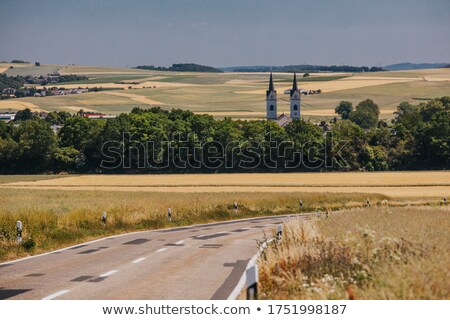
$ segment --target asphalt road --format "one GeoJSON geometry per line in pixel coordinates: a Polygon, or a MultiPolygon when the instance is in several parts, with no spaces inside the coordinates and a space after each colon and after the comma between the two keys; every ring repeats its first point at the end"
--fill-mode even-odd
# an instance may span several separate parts
{"type": "Polygon", "coordinates": [[[287,216],[277,216],[234,221],[171,229],[140,232],[106,238],[38,256],[0,264],[0,299],[125,299],[227,299],[241,277],[249,261],[257,253],[257,240],[264,240],[264,232],[270,237],[277,225],[285,220],[287,216]]]}

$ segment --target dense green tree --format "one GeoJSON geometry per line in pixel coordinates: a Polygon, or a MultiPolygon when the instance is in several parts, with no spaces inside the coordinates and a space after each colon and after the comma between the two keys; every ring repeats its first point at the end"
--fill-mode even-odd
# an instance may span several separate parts
{"type": "Polygon", "coordinates": [[[25,109],[21,110],[20,110],[16,113],[14,121],[24,121],[33,119],[35,116],[32,111],[28,108],[25,109]]]}
{"type": "Polygon", "coordinates": [[[79,151],[72,147],[58,147],[53,149],[52,154],[52,161],[51,165],[53,170],[57,172],[62,171],[72,171],[77,169],[77,160],[80,155],[79,151]]]}
{"type": "Polygon", "coordinates": [[[78,150],[82,150],[84,146],[88,141],[89,138],[91,137],[98,127],[100,127],[104,124],[104,120],[92,120],[87,118],[81,117],[75,117],[67,119],[65,125],[60,130],[58,134],[60,139],[60,143],[62,147],[72,147],[78,150]]]}
{"type": "Polygon", "coordinates": [[[13,138],[17,143],[17,147],[15,155],[15,161],[17,165],[22,167],[27,172],[39,172],[48,168],[48,165],[51,161],[51,154],[53,150],[57,145],[57,140],[55,135],[51,129],[48,123],[43,120],[38,119],[32,120],[22,121],[19,126],[14,128],[13,134],[13,138]]]}
{"type": "Polygon", "coordinates": [[[5,122],[1,121],[0,122],[0,138],[5,139],[9,138],[11,133],[11,129],[5,122]]]}
{"type": "Polygon", "coordinates": [[[438,112],[446,109],[443,103],[439,99],[435,99],[430,101],[425,105],[420,108],[420,113],[421,117],[425,122],[430,121],[434,114],[438,113],[438,112]]]}
{"type": "Polygon", "coordinates": [[[347,101],[341,101],[337,107],[335,109],[335,113],[339,114],[340,115],[342,120],[346,120],[349,118],[349,114],[353,111],[353,106],[351,102],[347,101]]]}
{"type": "Polygon", "coordinates": [[[340,170],[356,170],[360,168],[359,157],[361,151],[367,144],[367,138],[363,129],[354,123],[348,120],[343,120],[337,122],[333,127],[332,132],[333,144],[335,147],[332,151],[332,156],[337,161],[333,164],[333,168],[340,170]]]}
{"type": "Polygon", "coordinates": [[[357,124],[362,128],[367,129],[374,127],[378,124],[378,117],[380,113],[379,107],[370,99],[368,99],[361,102],[356,106],[355,110],[349,114],[349,120],[357,124]]]}
{"type": "Polygon", "coordinates": [[[350,113],[349,118],[349,120],[353,122],[362,128],[367,129],[371,128],[377,125],[378,119],[378,118],[374,113],[369,110],[365,109],[360,109],[354,111],[350,113]]]}
{"type": "Polygon", "coordinates": [[[420,157],[422,161],[427,163],[435,167],[445,167],[450,165],[450,110],[439,110],[431,116],[430,121],[424,124],[417,131],[416,137],[418,157],[420,157]]]}
{"type": "Polygon", "coordinates": [[[301,152],[302,158],[301,160],[305,168],[316,168],[320,166],[324,166],[325,156],[324,158],[325,148],[325,144],[322,129],[310,123],[308,123],[303,120],[294,120],[286,126],[285,130],[289,138],[293,143],[294,151],[301,152]]]}

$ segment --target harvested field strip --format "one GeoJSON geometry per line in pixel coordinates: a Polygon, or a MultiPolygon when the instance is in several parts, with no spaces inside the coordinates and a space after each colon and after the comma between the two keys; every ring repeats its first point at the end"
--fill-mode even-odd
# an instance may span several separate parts
{"type": "MultiPolygon", "coordinates": [[[[315,188],[326,187],[330,187],[330,185],[310,184],[312,185],[304,184],[295,184],[291,183],[281,184],[244,184],[240,183],[232,184],[204,184],[200,183],[196,184],[187,184],[181,183],[176,185],[176,187],[229,187],[241,186],[258,188],[259,187],[273,187],[277,188],[284,187],[311,187],[315,188]]],[[[172,187],[175,185],[169,184],[141,184],[143,185],[135,184],[131,185],[97,184],[93,185],[89,184],[84,185],[80,184],[75,186],[80,188],[87,187],[102,187],[125,188],[154,187],[172,187]]],[[[423,183],[417,184],[408,184],[400,185],[402,184],[380,185],[375,185],[373,186],[382,188],[387,187],[397,187],[401,188],[406,187],[419,187],[450,186],[450,183],[431,184],[423,183]]],[[[352,185],[346,184],[344,185],[333,185],[333,187],[350,188],[367,187],[367,185],[357,185],[359,184],[352,185]]],[[[30,184],[23,184],[14,183],[7,187],[30,187],[30,184]]],[[[32,187],[52,187],[55,185],[43,184],[33,184],[32,187]]],[[[63,185],[65,184],[58,184],[57,187],[65,188],[68,187],[74,187],[74,184],[63,185]]]]}
{"type": "Polygon", "coordinates": [[[149,174],[127,175],[89,175],[67,176],[60,179],[43,182],[15,183],[8,184],[13,187],[17,183],[22,186],[44,185],[49,186],[143,186],[165,185],[170,186],[190,185],[197,186],[288,186],[314,186],[318,187],[325,186],[329,187],[356,186],[372,187],[377,186],[415,186],[419,185],[428,186],[448,186],[450,179],[450,171],[401,171],[399,172],[346,172],[308,173],[250,173],[196,174],[149,174]]]}
{"type": "Polygon", "coordinates": [[[122,191],[133,192],[143,192],[159,194],[169,193],[178,194],[188,194],[193,193],[197,194],[210,193],[220,194],[233,192],[246,193],[260,193],[271,194],[271,198],[274,194],[291,193],[297,193],[299,197],[308,194],[325,193],[330,196],[334,194],[347,194],[364,193],[377,194],[384,197],[393,197],[401,199],[434,199],[439,202],[445,195],[450,194],[450,187],[446,186],[432,187],[427,186],[415,187],[324,187],[247,187],[243,186],[221,187],[223,186],[209,187],[200,186],[196,187],[181,187],[177,186],[163,187],[154,187],[150,186],[142,187],[103,187],[91,186],[83,187],[71,186],[67,187],[49,186],[44,186],[40,187],[32,186],[16,187],[12,186],[0,185],[0,190],[8,188],[18,190],[53,190],[84,191],[97,192],[102,191],[117,192],[122,191]]]}

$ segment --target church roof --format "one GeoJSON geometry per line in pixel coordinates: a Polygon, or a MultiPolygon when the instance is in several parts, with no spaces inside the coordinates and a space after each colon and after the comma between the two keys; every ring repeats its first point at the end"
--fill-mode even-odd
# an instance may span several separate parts
{"type": "Polygon", "coordinates": [[[284,127],[291,122],[292,122],[292,119],[287,115],[285,115],[284,113],[278,117],[276,121],[279,126],[284,127]]]}

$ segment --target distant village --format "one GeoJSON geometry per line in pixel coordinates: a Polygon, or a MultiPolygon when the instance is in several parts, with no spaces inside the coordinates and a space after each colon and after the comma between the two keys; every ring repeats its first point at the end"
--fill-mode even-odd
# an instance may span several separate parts
{"type": "Polygon", "coordinates": [[[61,75],[57,72],[54,73],[40,76],[33,76],[29,75],[25,77],[18,76],[14,77],[4,78],[0,87],[0,98],[5,99],[27,97],[36,97],[55,96],[77,94],[94,91],[102,91],[102,88],[95,87],[91,88],[84,88],[80,87],[67,89],[63,87],[56,86],[56,84],[84,80],[88,80],[88,78],[84,76],[72,75],[61,75]],[[33,86],[28,87],[25,85],[39,85],[44,86],[40,89],[38,89],[33,86]]]}
{"type": "MultiPolygon", "coordinates": [[[[116,115],[108,115],[103,113],[95,112],[85,112],[81,110],[71,116],[79,116],[90,119],[111,119],[116,118],[116,115]]],[[[4,122],[8,122],[16,120],[16,115],[17,117],[18,112],[2,112],[0,115],[0,121],[4,122]]],[[[33,118],[36,118],[44,120],[48,120],[49,114],[53,112],[38,111],[36,112],[32,112],[33,118]]],[[[64,126],[60,124],[52,124],[51,127],[55,134],[64,126]]]]}
{"type": "MultiPolygon", "coordinates": [[[[37,89],[33,90],[27,89],[22,90],[26,96],[40,97],[51,96],[78,94],[84,93],[90,90],[87,88],[73,88],[69,89],[53,87],[49,88],[44,87],[41,89],[37,89]]],[[[2,90],[1,94],[3,99],[12,98],[17,98],[16,94],[18,90],[11,88],[7,88],[2,90]]]]}

